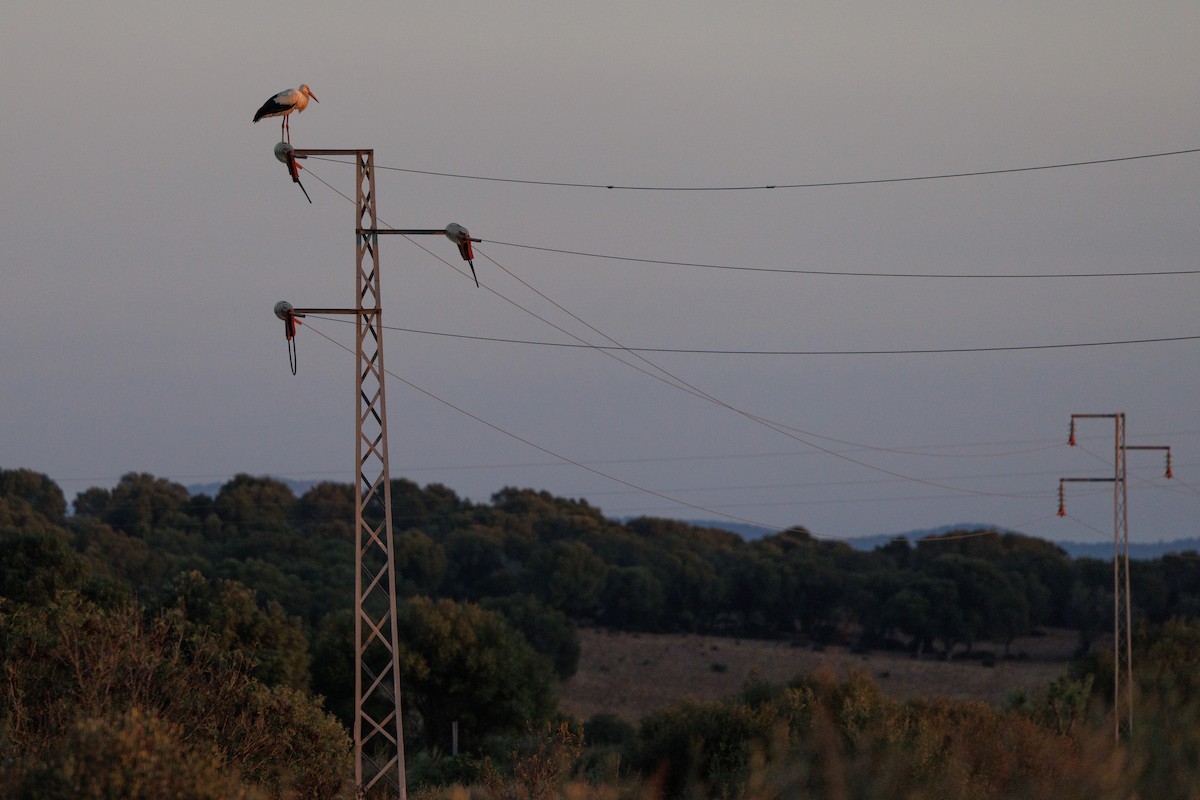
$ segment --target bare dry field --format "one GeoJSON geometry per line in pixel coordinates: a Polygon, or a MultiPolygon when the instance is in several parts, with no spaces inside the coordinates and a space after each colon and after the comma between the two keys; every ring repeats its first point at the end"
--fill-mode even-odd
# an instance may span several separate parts
{"type": "Polygon", "coordinates": [[[819,651],[782,642],[689,635],[633,634],[593,629],[580,629],[581,653],[578,673],[560,688],[560,709],[582,721],[598,713],[611,713],[633,722],[651,712],[686,698],[700,700],[721,699],[737,692],[753,675],[773,683],[784,683],[798,674],[827,669],[842,679],[857,671],[871,677],[885,693],[898,699],[935,696],[979,700],[996,706],[1015,688],[1035,689],[1062,675],[1077,641],[1070,631],[1052,631],[1043,636],[1016,640],[1010,650],[1024,658],[996,661],[994,667],[985,667],[978,661],[941,661],[928,657],[919,661],[906,654],[886,651],[855,653],[844,647],[829,647],[819,651]]]}

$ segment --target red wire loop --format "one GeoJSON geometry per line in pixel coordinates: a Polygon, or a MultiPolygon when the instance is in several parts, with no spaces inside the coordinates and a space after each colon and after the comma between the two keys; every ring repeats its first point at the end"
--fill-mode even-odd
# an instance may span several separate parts
{"type": "Polygon", "coordinates": [[[285,337],[287,341],[290,368],[293,375],[297,375],[298,365],[298,359],[295,340],[296,330],[296,326],[301,324],[295,317],[293,313],[289,310],[284,317],[285,329],[285,337]]]}

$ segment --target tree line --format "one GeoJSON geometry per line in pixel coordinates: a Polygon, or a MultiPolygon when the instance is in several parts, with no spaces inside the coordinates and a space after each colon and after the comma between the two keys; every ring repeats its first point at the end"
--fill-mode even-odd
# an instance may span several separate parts
{"type": "MultiPolygon", "coordinates": [[[[423,487],[399,478],[391,487],[402,647],[400,656],[409,750],[435,755],[446,747],[450,722],[464,723],[465,747],[475,753],[554,715],[554,684],[573,675],[580,657],[575,625],[600,625],[622,630],[783,637],[805,644],[906,649],[918,658],[1002,657],[1017,637],[1051,626],[1075,629],[1082,655],[1111,622],[1112,562],[1071,558],[1051,543],[1013,533],[963,531],[913,542],[898,539],[867,553],[816,538],[799,526],[752,542],[725,531],[651,518],[614,522],[590,504],[528,489],[505,488],[485,503],[471,503],[438,483],[423,487]],[[482,648],[496,657],[471,658],[482,648]]],[[[305,762],[330,768],[345,747],[344,729],[322,723],[328,711],[348,723],[351,712],[355,494],[351,485],[322,482],[297,497],[284,482],[239,474],[210,497],[150,474],[130,473],[111,489],[93,488],[76,495],[73,515],[58,485],[35,471],[0,470],[0,663],[11,677],[36,658],[66,660],[49,620],[75,620],[76,631],[124,630],[93,643],[105,664],[119,659],[113,647],[148,648],[157,674],[175,671],[183,693],[203,696],[216,664],[245,692],[230,703],[222,740],[248,721],[234,710],[276,704],[323,756],[305,762]]],[[[188,712],[159,697],[125,695],[83,698],[68,672],[44,672],[45,685],[8,684],[21,698],[61,696],[56,711],[22,714],[0,705],[0,741],[17,742],[42,771],[38,793],[80,766],[45,759],[51,741],[125,742],[178,755],[188,749],[188,712]]],[[[1143,626],[1193,620],[1200,614],[1200,559],[1194,553],[1134,563],[1135,613],[1143,626]]],[[[225,761],[214,786],[235,766],[246,779],[238,791],[277,794],[312,777],[270,771],[266,754],[225,761]]],[[[640,742],[623,763],[647,765],[679,745],[649,719],[636,737],[616,724],[622,748],[640,742]]],[[[668,713],[679,737],[719,711],[668,713]]],[[[435,779],[454,775],[454,759],[417,759],[435,779]]],[[[738,754],[775,746],[763,732],[739,744],[738,754]]],[[[592,720],[589,742],[602,744],[613,720],[592,720]]],[[[317,798],[345,790],[316,781],[317,798]]]]}
{"type": "MultiPolygon", "coordinates": [[[[859,552],[844,542],[818,540],[800,526],[750,542],[730,532],[650,517],[615,522],[587,503],[529,489],[505,488],[485,503],[472,503],[437,483],[422,487],[400,478],[391,482],[399,596],[429,596],[499,606],[521,605],[512,598],[533,598],[541,609],[559,612],[572,622],[630,631],[699,632],[746,636],[787,637],[868,647],[905,646],[917,654],[948,655],[986,641],[1004,647],[1018,637],[1043,627],[1074,628],[1084,649],[1106,628],[1112,601],[1111,561],[1072,559],[1057,545],[1016,533],[969,529],[911,542],[900,538],[871,552],[859,552]]],[[[254,587],[260,599],[274,601],[314,631],[329,612],[349,606],[355,493],[349,484],[320,483],[298,497],[281,481],[241,474],[222,486],[215,497],[189,496],[184,486],[145,474],[129,474],[112,490],[92,488],[75,498],[75,516],[64,521],[62,499],[50,500],[50,519],[70,526],[77,548],[103,562],[114,579],[136,587],[142,596],[159,597],[174,575],[189,568],[254,587]]],[[[1147,623],[1200,615],[1200,564],[1193,553],[1133,563],[1134,614],[1147,623]]],[[[560,673],[571,671],[568,651],[558,655],[560,673]]]]}

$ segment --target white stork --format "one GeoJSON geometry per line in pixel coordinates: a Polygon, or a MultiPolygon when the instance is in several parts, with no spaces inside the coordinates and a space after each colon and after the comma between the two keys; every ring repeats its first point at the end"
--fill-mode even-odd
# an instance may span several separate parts
{"type": "Polygon", "coordinates": [[[310,98],[315,102],[319,102],[307,84],[301,84],[298,89],[288,89],[280,92],[269,99],[258,109],[253,118],[254,124],[267,117],[282,116],[281,133],[284,141],[290,142],[290,129],[288,117],[293,111],[301,112],[306,109],[310,98]]]}

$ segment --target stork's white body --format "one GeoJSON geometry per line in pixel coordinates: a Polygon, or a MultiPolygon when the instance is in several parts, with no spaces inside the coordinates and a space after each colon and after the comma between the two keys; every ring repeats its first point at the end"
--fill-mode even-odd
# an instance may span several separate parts
{"type": "Polygon", "coordinates": [[[269,117],[278,116],[282,117],[281,128],[281,137],[290,144],[290,129],[288,117],[292,112],[302,112],[307,108],[310,97],[314,102],[319,102],[307,84],[301,84],[298,89],[288,89],[280,92],[266,101],[254,115],[253,123],[269,117]]]}

